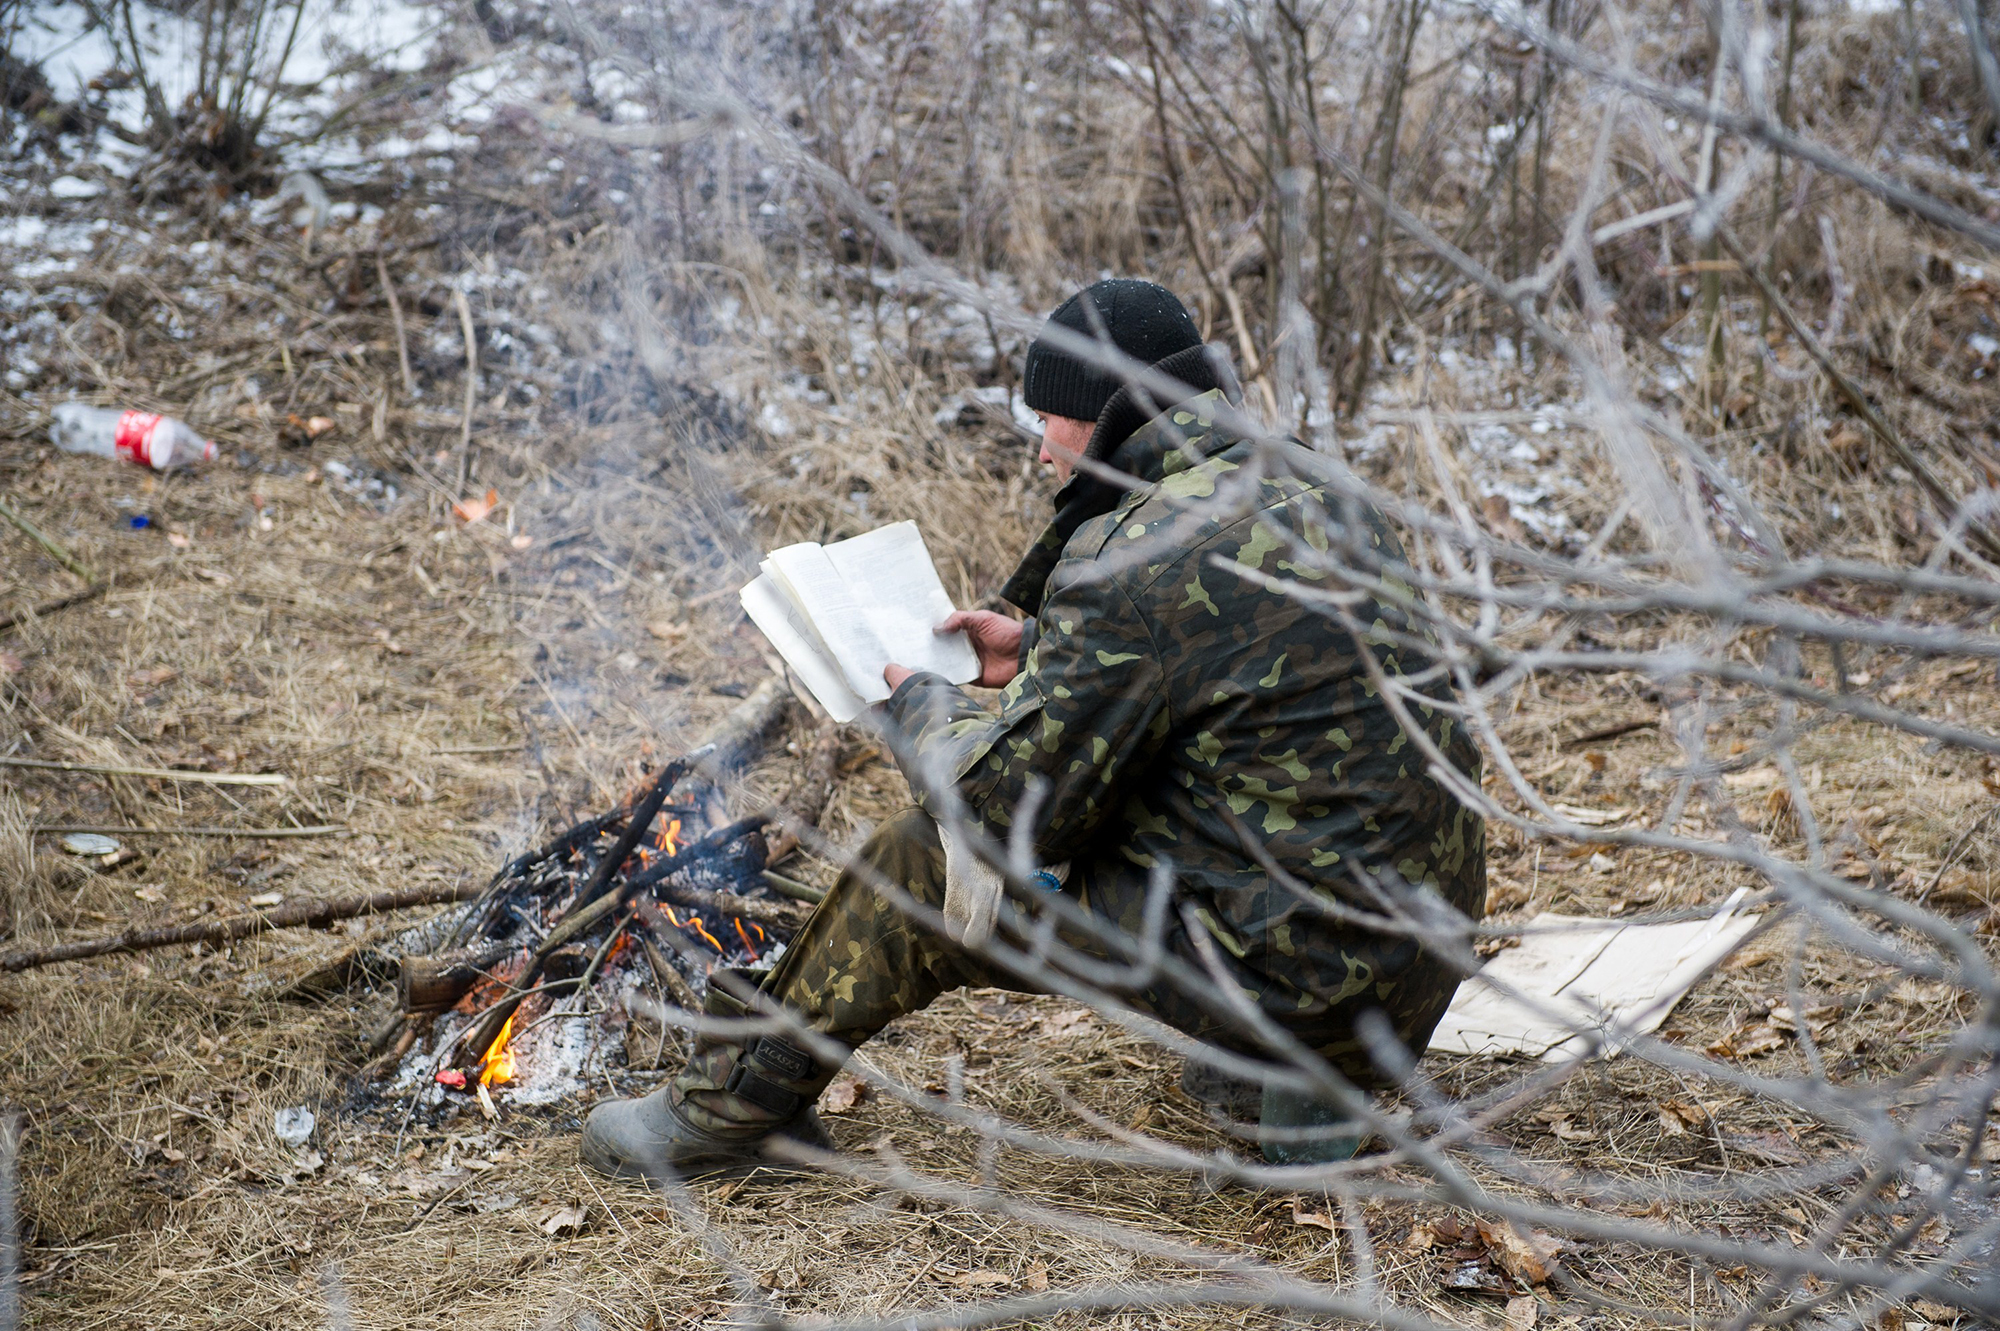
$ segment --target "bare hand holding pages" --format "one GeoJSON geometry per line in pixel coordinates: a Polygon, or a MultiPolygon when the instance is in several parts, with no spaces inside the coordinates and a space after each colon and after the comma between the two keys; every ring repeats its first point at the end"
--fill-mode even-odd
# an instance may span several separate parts
{"type": "Polygon", "coordinates": [[[964,632],[938,637],[932,628],[954,612],[915,522],[905,520],[835,544],[800,543],[775,550],[760,564],[761,574],[739,592],[744,609],[834,721],[844,723],[891,694],[882,673],[889,663],[939,674],[952,683],[972,682],[979,674],[978,658],[964,632]]]}

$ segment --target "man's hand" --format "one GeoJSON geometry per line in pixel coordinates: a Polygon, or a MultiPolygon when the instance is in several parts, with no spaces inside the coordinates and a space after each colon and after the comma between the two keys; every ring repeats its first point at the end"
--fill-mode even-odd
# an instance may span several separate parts
{"type": "Polygon", "coordinates": [[[958,611],[934,628],[938,637],[964,630],[973,645],[980,667],[980,674],[975,682],[983,687],[1000,688],[1010,682],[1018,672],[1018,658],[1024,625],[993,611],[958,611]]]}
{"type": "Polygon", "coordinates": [[[892,693],[907,679],[915,672],[898,664],[891,663],[885,666],[883,674],[885,682],[892,693]]]}

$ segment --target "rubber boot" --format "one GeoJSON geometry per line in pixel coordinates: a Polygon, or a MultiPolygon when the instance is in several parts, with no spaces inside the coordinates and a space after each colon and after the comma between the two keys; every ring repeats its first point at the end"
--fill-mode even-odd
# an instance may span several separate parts
{"type": "Polygon", "coordinates": [[[1263,1090],[1260,1124],[1263,1128],[1285,1130],[1288,1139],[1280,1141],[1265,1140],[1261,1149],[1266,1162],[1276,1165],[1311,1165],[1335,1163],[1356,1156],[1367,1137],[1366,1131],[1352,1131],[1358,1126],[1346,1112],[1329,1101],[1267,1084],[1263,1090]]]}
{"type": "MultiPolygon", "coordinates": [[[[781,1136],[825,1150],[832,1144],[812,1105],[838,1070],[781,1035],[764,1034],[740,1044],[706,1036],[699,1040],[686,1068],[667,1085],[643,1098],[602,1102],[588,1115],[579,1149],[583,1163],[600,1172],[622,1177],[710,1171],[759,1161],[771,1137],[781,1136]]],[[[708,1015],[733,1019],[751,1015],[745,1004],[712,984],[705,1007],[708,1015]]]]}
{"type": "Polygon", "coordinates": [[[1179,1082],[1182,1092],[1212,1111],[1239,1122],[1253,1121],[1259,1114],[1263,1089],[1259,1082],[1234,1077],[1189,1058],[1185,1063],[1179,1082]]]}

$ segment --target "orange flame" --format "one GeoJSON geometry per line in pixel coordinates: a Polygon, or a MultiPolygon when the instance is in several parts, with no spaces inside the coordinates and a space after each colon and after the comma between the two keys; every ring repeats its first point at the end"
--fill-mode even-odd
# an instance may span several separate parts
{"type": "Polygon", "coordinates": [[[690,915],[687,921],[687,925],[692,928],[719,953],[726,952],[722,944],[704,925],[700,915],[690,915]]]}
{"type": "Polygon", "coordinates": [[[481,1085],[503,1085],[513,1080],[517,1069],[514,1054],[509,1045],[515,1017],[511,1013],[484,1056],[479,1079],[481,1085]]]}
{"type": "Polygon", "coordinates": [[[670,857],[678,854],[679,846],[677,838],[682,826],[681,820],[675,819],[669,821],[668,825],[656,838],[656,845],[670,857]]]}

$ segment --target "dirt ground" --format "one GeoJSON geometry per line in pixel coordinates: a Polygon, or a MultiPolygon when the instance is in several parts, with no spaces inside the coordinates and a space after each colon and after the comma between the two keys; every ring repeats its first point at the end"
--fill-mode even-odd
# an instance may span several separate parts
{"type": "MultiPolygon", "coordinates": [[[[13,437],[0,446],[0,477],[32,519],[116,582],[104,596],[9,631],[1,696],[8,751],[100,763],[286,774],[284,788],[237,788],[11,769],[3,804],[17,942],[234,913],[261,892],[294,897],[479,876],[534,832],[622,789],[640,755],[683,747],[767,669],[759,642],[733,603],[668,564],[617,565],[547,539],[515,551],[499,517],[472,526],[408,504],[383,511],[331,482],[324,462],[367,425],[338,417],[334,428],[301,450],[231,446],[209,471],[154,479],[13,437]],[[141,857],[106,871],[67,856],[27,825],[342,826],[344,835],[311,839],[131,838],[141,857]]],[[[590,1177],[575,1164],[574,1136],[589,1099],[483,1122],[475,1111],[397,1142],[398,1110],[351,1076],[386,996],[363,989],[313,1001],[283,997],[285,984],[391,922],[354,923],[326,934],[283,933],[210,952],[171,950],[52,967],[5,980],[0,1089],[27,1116],[22,1178],[32,1325],[321,1326],[341,1299],[359,1326],[694,1325],[723,1312],[732,1294],[723,1272],[655,1192],[590,1177]],[[310,1167],[273,1136],[274,1111],[304,1103],[320,1118],[310,1167]]],[[[859,1182],[753,1177],[693,1190],[778,1306],[836,1316],[938,1306],[971,1294],[1100,1287],[1168,1270],[1121,1248],[859,1182]]],[[[968,1098],[1056,1134],[1095,1135],[1064,1099],[1199,1151],[1230,1150],[1230,1138],[1177,1090],[1175,1059],[1059,1000],[956,994],[866,1049],[869,1063],[913,1086],[939,1088],[955,1059],[968,1098]]],[[[1532,1160],[1586,1165],[1656,1182],[1799,1164],[1826,1142],[1819,1126],[1778,1117],[1724,1087],[1678,1084],[1635,1062],[1611,1062],[1507,1114],[1494,1130],[1532,1160]]],[[[1993,796],[1979,763],[1833,724],[1796,746],[1842,862],[1891,891],[1916,894],[1993,796]]],[[[1185,1179],[1000,1152],[990,1165],[1019,1199],[1339,1280],[1354,1260],[1315,1197],[1191,1193],[1185,1179]]],[[[1663,802],[1658,702],[1617,679],[1536,690],[1508,725],[1547,793],[1578,806],[1654,810],[1663,802]]],[[[1966,1015],[1955,990],[1887,976],[1826,945],[1808,953],[1820,1053],[1843,1079],[1889,1075],[1966,1015]]],[[[1494,906],[1522,916],[1547,907],[1593,914],[1719,902],[1739,881],[1639,851],[1594,862],[1508,841],[1493,844],[1494,906]]],[[[1666,1034],[1698,1049],[1761,1026],[1786,988],[1783,947],[1754,945],[1685,1001],[1666,1034]]],[[[843,1149],[883,1149],[940,1180],[979,1178],[976,1138],[895,1103],[866,1100],[829,1117],[843,1149]]],[[[1439,1288],[1440,1258],[1405,1245],[1419,1208],[1387,1201],[1367,1208],[1387,1279],[1460,1324],[1495,1320],[1503,1300],[1439,1288]]],[[[900,776],[857,734],[826,830],[846,842],[908,797],[900,776]]],[[[1961,721],[2000,723],[1993,679],[1936,669],[1888,684],[1961,721]]],[[[556,466],[522,487],[519,532],[560,532],[604,500],[556,466]]],[[[1977,829],[1929,898],[1977,918],[1991,903],[1991,833],[1977,829]]],[[[1691,1275],[1606,1250],[1577,1253],[1577,1270],[1613,1295],[1687,1286],[1691,1275]]],[[[72,586],[64,572],[9,529],[10,612],[72,586]]],[[[1793,1206],[1721,1216],[1690,1200],[1685,1219],[1780,1230],[1814,1218],[1809,1194],[1793,1206]]],[[[1784,817],[1771,769],[1750,766],[1728,783],[1760,826],[1784,817]]],[[[1502,1068],[1432,1060],[1439,1084],[1471,1097],[1502,1068]]],[[[740,798],[785,784],[800,760],[780,747],[767,754],[740,798]]],[[[1782,1035],[1743,1057],[1766,1070],[1803,1055],[1782,1035]]],[[[1595,1324],[1604,1314],[1546,1290],[1547,1315],[1595,1324]]],[[[1746,1275],[1702,1270],[1694,1300],[1703,1306],[1746,1275]]],[[[620,521],[641,525],[670,492],[619,500],[620,521]]],[[[1751,743],[1770,721],[1751,706],[1724,721],[1751,743]]],[[[1207,1327],[1215,1315],[1191,1311],[1143,1322],[1207,1327]]],[[[643,1089],[660,1074],[630,1072],[602,1091],[643,1089]]],[[[1119,1317],[1076,1312],[1051,1324],[1116,1324],[1119,1317]]],[[[800,875],[828,882],[829,865],[799,862],[800,875]]]]}
{"type": "MultiPolygon", "coordinates": [[[[981,319],[920,299],[817,198],[736,173],[735,147],[702,158],[732,230],[689,227],[685,182],[630,151],[497,116],[445,168],[401,163],[340,189],[349,218],[312,237],[193,186],[45,205],[46,237],[13,244],[3,332],[42,361],[0,393],[0,495],[106,582],[99,596],[51,609],[85,584],[12,525],[1,526],[0,757],[285,776],[274,788],[0,766],[0,888],[8,950],[346,892],[469,881],[629,787],[644,762],[683,752],[771,668],[734,595],[763,549],[918,519],[956,601],[979,605],[1000,585],[1053,492],[1003,406],[1020,345],[981,319]],[[162,476],[49,447],[40,406],[67,393],[190,415],[222,445],[209,467],[162,476]],[[52,827],[232,828],[233,835],[122,835],[137,856],[111,866],[65,854],[52,827]],[[481,358],[466,397],[461,309],[481,358]],[[761,201],[794,209],[751,238],[761,201]],[[256,838],[244,829],[330,828],[337,834],[256,838]]],[[[1631,1244],[1579,1240],[1564,1253],[1568,1283],[1520,1278],[1476,1218],[1424,1199],[1422,1170],[1391,1162],[1352,1215],[1327,1196],[1198,1187],[1189,1172],[1108,1166],[999,1146],[887,1096],[828,1107],[835,1142],[877,1176],[704,1180],[684,1201],[583,1172],[574,1138],[596,1096],[644,1091],[666,1075],[643,1048],[570,1102],[415,1122],[357,1070],[392,996],[369,983],[303,996],[294,983],[433,912],[0,975],[0,1103],[18,1109],[27,1325],[45,1327],[672,1328],[729,1324],[749,1296],[802,1318],[963,1312],[977,1300],[1071,1290],[1078,1302],[1035,1326],[1294,1326],[1306,1318],[1224,1305],[1123,1312],[1116,1291],[1249,1258],[1350,1291],[1365,1274],[1451,1325],[1607,1327],[1727,1315],[1764,1273],[1631,1244]],[[318,1126],[304,1149],[277,1139],[277,1111],[306,1105],[318,1126]],[[948,1193],[998,1183],[1011,1210],[948,1193]]],[[[1814,1167],[1853,1145],[1829,1124],[1714,1078],[1617,1058],[1528,1085],[1518,1065],[1430,1057],[1423,1076],[1483,1117],[1465,1166],[1486,1184],[1737,1240],[1804,1243],[1844,1194],[1814,1167]]],[[[1842,878],[1947,913],[1993,954],[2000,775],[1982,758],[1858,721],[1783,715],[1766,696],[1714,686],[1706,694],[1725,803],[1690,805],[1678,829],[1714,838],[1738,823],[1794,855],[1816,834],[1842,878]],[[1802,825],[1772,752],[1786,738],[1818,820],[1802,825]]],[[[1467,289],[1410,324],[1344,443],[1360,469],[1442,510],[1409,407],[1446,420],[1448,462],[1500,535],[1570,551],[1614,509],[1616,476],[1561,413],[1577,396],[1560,367],[1519,361],[1506,315],[1478,316],[1467,289]]],[[[1725,390],[1698,404],[1644,375],[1690,364],[1693,250],[1658,271],[1646,237],[1606,257],[1648,403],[1680,411],[1807,548],[1913,566],[1930,557],[1924,505],[1785,343],[1769,378],[1748,346],[1761,312],[1738,290],[1725,390]]],[[[1035,133],[956,161],[855,150],[856,172],[904,171],[897,214],[993,288],[1038,309],[1112,261],[1200,287],[1154,179],[1105,171],[1037,219],[1024,181],[1153,152],[1152,111],[1086,68],[1030,106],[996,55],[1005,115],[1079,117],[1101,137],[1053,160],[1035,133]]],[[[893,1027],[860,1057],[920,1094],[961,1093],[1035,1131],[1091,1144],[1130,1130],[1203,1154],[1243,1147],[1178,1088],[1178,1058],[1064,1000],[958,993],[893,1027]]],[[[1682,1002],[1662,1037],[1740,1072],[1896,1088],[1975,1014],[1963,990],[1884,967],[1824,935],[1758,937],[1682,1002]]],[[[1856,361],[1908,399],[1898,418],[1960,493],[1991,477],[1992,377],[1967,338],[2000,330],[1977,255],[1820,179],[1810,203],[1840,217],[1856,361]]],[[[1658,820],[1682,762],[1660,685],[1637,675],[1534,675],[1515,691],[1502,736],[1537,788],[1605,825],[1658,820]]],[[[1528,839],[1496,824],[1490,846],[1492,920],[1693,910],[1764,885],[1719,860],[1528,839]]],[[[1872,150],[1902,44],[1887,13],[1825,22],[1801,55],[1801,116],[1823,140],[1872,150]]],[[[1939,721],[2000,732],[2000,682],[1989,663],[1807,654],[1803,673],[1939,721]]],[[[903,777],[857,728],[822,830],[846,847],[909,800],[903,777]]],[[[1583,625],[1584,645],[1646,649],[1693,638],[1754,662],[1769,638],[1651,613],[1583,625]]],[[[1476,182],[1492,108],[1446,103],[1422,122],[1466,137],[1469,154],[1427,207],[1447,219],[1476,182]]],[[[942,40],[889,124],[953,124],[960,60],[942,40]]],[[[745,810],[796,778],[811,731],[801,715],[731,792],[745,810]]],[[[1592,129],[1554,133],[1550,180],[1580,179],[1592,129]]],[[[1972,1326],[1953,1310],[1914,1299],[1876,1324],[1972,1326]]],[[[1846,1232],[1857,1246],[1900,1224],[1894,1191],[1846,1232]]],[[[1625,217],[1661,202],[1636,148],[1625,217]]],[[[1959,121],[1919,121],[1906,139],[1940,155],[1959,121]]],[[[1797,300],[1823,297],[1800,225],[1797,300]]],[[[784,871],[824,886],[836,864],[803,855],[784,871]]],[[[1943,1254],[1950,1232],[1923,1226],[1910,1251],[1943,1254]]],[[[1210,239],[1249,234],[1221,200],[1210,239]]],[[[873,87],[886,63],[814,87],[873,87]]],[[[1690,35],[1660,58],[1706,69],[1690,35]]],[[[1249,243],[1228,257],[1261,301],[1249,243]]],[[[1969,207],[2000,195],[1967,167],[1969,207]]]]}

